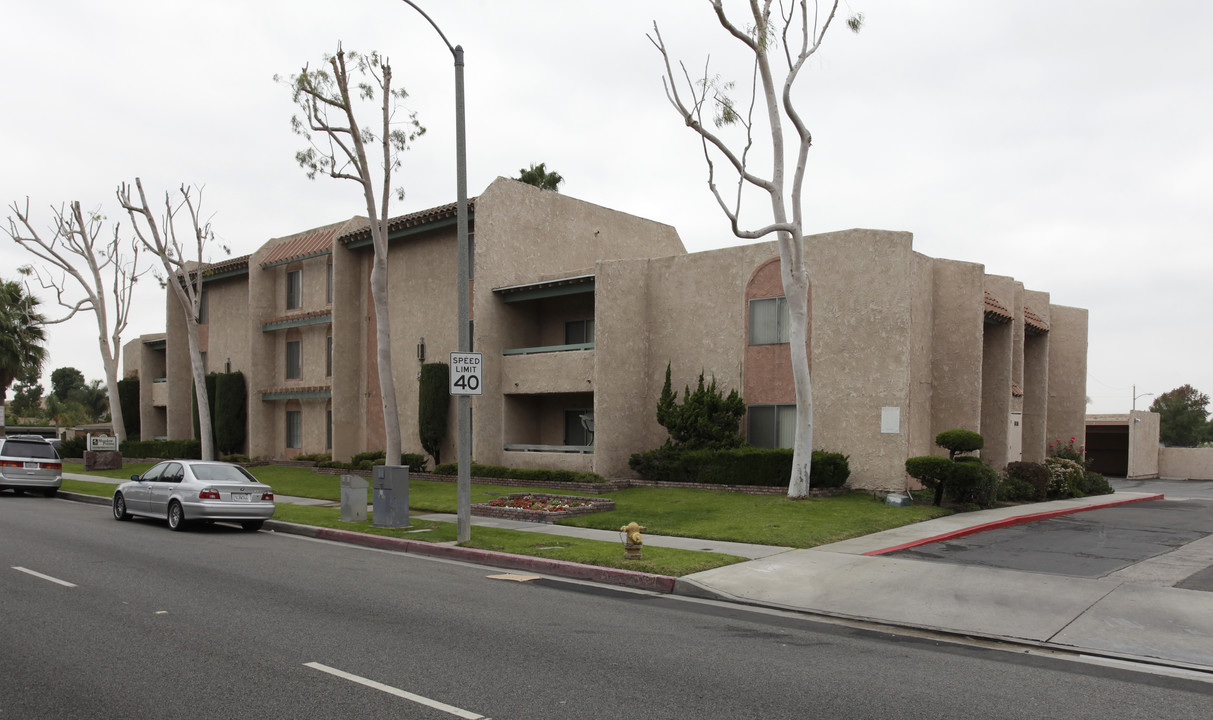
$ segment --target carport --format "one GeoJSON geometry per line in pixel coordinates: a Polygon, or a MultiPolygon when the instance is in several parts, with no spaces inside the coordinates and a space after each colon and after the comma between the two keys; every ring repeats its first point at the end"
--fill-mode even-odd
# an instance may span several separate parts
{"type": "Polygon", "coordinates": [[[1085,423],[1085,452],[1092,460],[1092,470],[1106,476],[1132,479],[1145,478],[1157,478],[1159,474],[1159,437],[1160,419],[1157,413],[1145,411],[1134,411],[1124,415],[1087,415],[1085,423]]]}

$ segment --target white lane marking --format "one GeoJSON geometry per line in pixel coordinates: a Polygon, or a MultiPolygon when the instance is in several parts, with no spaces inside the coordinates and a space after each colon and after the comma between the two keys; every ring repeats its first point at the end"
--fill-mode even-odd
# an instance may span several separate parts
{"type": "Polygon", "coordinates": [[[308,662],[305,666],[393,695],[430,707],[467,720],[487,720],[484,716],[417,695],[409,692],[352,674],[315,662],[308,662]]]}
{"type": "Polygon", "coordinates": [[[75,584],[59,579],[19,566],[12,566],[12,569],[67,587],[77,587],[75,584]]]}

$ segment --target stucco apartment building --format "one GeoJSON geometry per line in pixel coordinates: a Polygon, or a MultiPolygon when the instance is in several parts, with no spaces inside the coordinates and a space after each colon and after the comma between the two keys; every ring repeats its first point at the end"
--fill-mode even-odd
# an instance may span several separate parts
{"type": "MultiPolygon", "coordinates": [[[[479,463],[595,471],[607,477],[632,477],[628,456],[666,441],[654,413],[668,363],[676,389],[694,383],[701,369],[725,390],[739,389],[749,409],[742,428],[753,445],[788,445],[794,400],[777,250],[774,241],[688,254],[674,228],[500,177],[471,203],[473,349],[484,354],[484,394],[473,399],[473,459],[479,463]]],[[[971,263],[931,258],[914,251],[908,232],[850,230],[806,237],[806,256],[812,278],[810,336],[816,445],[850,455],[853,486],[889,490],[903,488],[906,457],[936,453],[934,434],[957,426],[984,433],[983,457],[993,465],[1044,458],[1049,438],[1084,434],[1087,311],[1050,304],[1049,295],[971,263]]],[[[330,450],[336,459],[385,447],[377,379],[374,313],[368,283],[373,251],[365,220],[356,218],[268,242],[254,254],[207,267],[201,341],[210,371],[241,370],[249,387],[248,455],[280,459],[330,450]]],[[[417,386],[421,362],[445,361],[457,346],[455,209],[451,204],[392,219],[389,250],[392,350],[404,449],[417,452],[417,386]]],[[[125,373],[153,380],[140,383],[143,436],[186,438],[192,435],[189,363],[183,316],[168,293],[166,334],[143,337],[127,345],[125,373]]],[[[454,411],[443,459],[454,459],[454,411]]]]}

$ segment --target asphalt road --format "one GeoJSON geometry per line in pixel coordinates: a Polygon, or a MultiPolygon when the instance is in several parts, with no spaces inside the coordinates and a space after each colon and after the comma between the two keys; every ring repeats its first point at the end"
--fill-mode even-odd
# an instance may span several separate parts
{"type": "Polygon", "coordinates": [[[1166,499],[1136,503],[1085,512],[998,529],[890,553],[890,557],[936,561],[1087,578],[1101,578],[1141,563],[1170,555],[1172,564],[1184,556],[1191,573],[1172,585],[1178,588],[1213,592],[1213,554],[1200,548],[1213,547],[1206,539],[1213,534],[1213,482],[1113,480],[1114,487],[1123,491],[1163,493],[1166,499]]]}
{"type": "Polygon", "coordinates": [[[229,718],[489,717],[494,718],[916,718],[1191,718],[1206,717],[1213,684],[939,639],[820,623],[804,617],[544,578],[520,577],[495,569],[220,526],[172,534],[161,522],[113,522],[105,507],[0,494],[0,718],[229,718]]]}

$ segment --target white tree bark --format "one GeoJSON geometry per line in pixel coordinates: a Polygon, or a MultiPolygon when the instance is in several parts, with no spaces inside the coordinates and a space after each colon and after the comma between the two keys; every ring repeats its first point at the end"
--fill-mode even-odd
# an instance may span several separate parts
{"type": "Polygon", "coordinates": [[[366,205],[374,251],[370,284],[375,311],[378,376],[384,425],[387,462],[394,465],[400,461],[402,446],[397,394],[392,368],[388,262],[388,226],[392,171],[400,166],[399,154],[414,139],[425,132],[412,113],[405,121],[395,118],[398,102],[406,96],[403,89],[392,89],[392,72],[390,64],[375,53],[364,55],[351,52],[350,57],[363,77],[355,84],[361,99],[373,99],[376,88],[381,97],[381,128],[378,132],[359,127],[355,114],[355,102],[350,92],[350,75],[345,53],[339,48],[337,54],[325,59],[332,73],[304,70],[290,79],[295,101],[303,111],[305,122],[293,117],[294,132],[305,137],[312,146],[297,154],[296,159],[312,178],[319,171],[334,178],[353,180],[360,185],[366,205]],[[379,143],[382,153],[380,173],[373,172],[367,157],[367,144],[379,143]],[[312,138],[312,132],[321,134],[326,142],[318,145],[312,138]],[[334,122],[329,119],[330,110],[339,117],[334,122]]]}
{"type": "Polygon", "coordinates": [[[165,212],[159,225],[147,201],[140,179],[136,177],[135,186],[138,192],[138,205],[132,201],[130,185],[122,183],[117,192],[118,200],[130,216],[137,236],[143,247],[159,259],[165,273],[163,280],[172,289],[185,318],[192,375],[198,409],[202,460],[215,460],[215,455],[208,396],[205,383],[205,371],[201,356],[198,328],[198,317],[207,245],[215,238],[209,224],[200,218],[201,190],[196,201],[185,184],[179,188],[180,200],[175,206],[170,192],[165,192],[165,212]],[[190,216],[194,260],[187,262],[185,248],[176,231],[176,218],[183,206],[190,216]]]}
{"type": "MultiPolygon", "coordinates": [[[[706,67],[702,78],[694,81],[683,65],[678,78],[656,23],[650,39],[662,55],[665,69],[664,83],[668,100],[688,126],[699,135],[708,169],[708,185],[738,238],[756,239],[775,234],[779,248],[782,283],[790,315],[789,345],[797,406],[793,461],[788,492],[790,499],[808,496],[813,442],[813,410],[808,343],[808,296],[811,279],[804,259],[803,182],[812,136],[793,104],[792,91],[805,61],[817,51],[834,18],[839,1],[828,3],[829,11],[823,21],[818,16],[816,2],[812,18],[806,0],[794,0],[787,15],[778,15],[772,25],[772,0],[748,0],[749,11],[744,30],[728,18],[722,0],[709,0],[722,27],[753,54],[755,80],[752,85],[748,109],[740,109],[727,92],[732,88],[709,74],[706,67]],[[741,228],[742,200],[746,187],[757,190],[769,199],[771,223],[756,229],[741,228]],[[764,109],[770,139],[771,165],[765,177],[754,170],[750,158],[756,131],[754,116],[756,105],[764,109]],[[715,183],[715,163],[718,158],[737,175],[736,195],[727,201],[715,183]],[[789,188],[786,176],[785,117],[792,126],[796,160],[789,188]],[[777,85],[771,62],[772,52],[782,48],[786,71],[777,85]],[[740,126],[742,137],[731,145],[719,131],[727,126],[740,126]],[[704,124],[704,108],[714,111],[715,131],[704,124]],[[684,101],[679,85],[685,86],[690,100],[684,101]]],[[[856,15],[847,22],[856,32],[862,18],[856,15]]]]}
{"type": "Polygon", "coordinates": [[[113,429],[120,442],[126,440],[126,432],[118,390],[119,368],[123,331],[127,327],[134,285],[142,273],[138,268],[138,244],[130,243],[130,261],[125,260],[124,245],[120,240],[118,224],[113,227],[113,238],[105,243],[98,243],[105,220],[95,211],[86,218],[78,201],[71,202],[67,209],[54,210],[53,236],[48,240],[42,237],[31,223],[27,198],[24,209],[13,202],[9,207],[21,226],[10,215],[8,235],[32,254],[62,274],[57,280],[48,271],[46,276],[37,268],[31,268],[43,289],[53,289],[59,305],[68,311],[63,317],[46,321],[49,325],[64,322],[82,311],[93,312],[98,330],[98,344],[104,367],[108,401],[113,429]],[[68,276],[84,294],[84,298],[76,302],[66,300],[68,276]]]}

